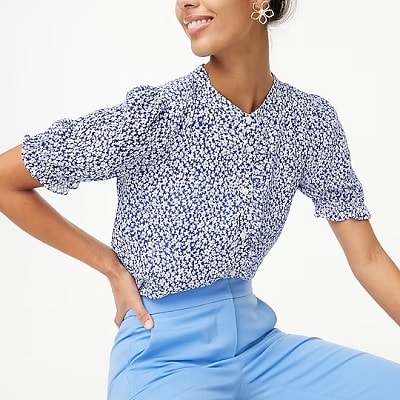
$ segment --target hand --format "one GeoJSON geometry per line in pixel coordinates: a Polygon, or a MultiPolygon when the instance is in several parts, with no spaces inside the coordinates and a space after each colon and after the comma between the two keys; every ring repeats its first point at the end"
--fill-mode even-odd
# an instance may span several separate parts
{"type": "Polygon", "coordinates": [[[140,295],[135,281],[131,274],[121,265],[121,269],[117,275],[109,279],[112,289],[116,306],[116,315],[114,321],[118,328],[119,328],[127,311],[131,309],[134,311],[141,322],[146,329],[152,329],[154,325],[152,318],[145,308],[140,295]]]}

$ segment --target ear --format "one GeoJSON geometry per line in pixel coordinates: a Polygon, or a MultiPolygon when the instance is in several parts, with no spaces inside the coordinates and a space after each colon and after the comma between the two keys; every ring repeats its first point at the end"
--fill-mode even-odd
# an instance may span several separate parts
{"type": "Polygon", "coordinates": [[[270,6],[271,0],[250,0],[249,3],[250,7],[253,7],[254,4],[256,8],[257,6],[257,9],[266,9],[270,6]]]}

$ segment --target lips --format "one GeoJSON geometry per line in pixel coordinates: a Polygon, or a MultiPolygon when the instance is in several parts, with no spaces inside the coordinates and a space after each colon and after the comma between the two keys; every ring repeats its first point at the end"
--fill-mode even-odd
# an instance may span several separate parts
{"type": "Polygon", "coordinates": [[[211,22],[212,19],[203,19],[201,20],[196,20],[187,24],[187,29],[191,29],[195,27],[200,25],[204,25],[210,22],[211,22]]]}
{"type": "Polygon", "coordinates": [[[213,18],[209,16],[205,15],[192,15],[187,17],[183,19],[183,21],[186,27],[186,31],[188,35],[192,35],[197,33],[205,28],[212,22],[213,18]]]}

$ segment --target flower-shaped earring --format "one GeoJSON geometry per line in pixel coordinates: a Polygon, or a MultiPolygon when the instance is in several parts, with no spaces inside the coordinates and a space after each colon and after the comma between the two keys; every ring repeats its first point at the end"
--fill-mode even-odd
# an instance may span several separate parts
{"type": "Polygon", "coordinates": [[[258,3],[254,2],[253,5],[253,10],[254,10],[251,15],[251,19],[256,20],[258,20],[261,24],[265,25],[268,21],[268,19],[272,18],[275,15],[273,10],[270,7],[270,0],[266,0],[268,1],[263,1],[261,5],[258,3]]]}

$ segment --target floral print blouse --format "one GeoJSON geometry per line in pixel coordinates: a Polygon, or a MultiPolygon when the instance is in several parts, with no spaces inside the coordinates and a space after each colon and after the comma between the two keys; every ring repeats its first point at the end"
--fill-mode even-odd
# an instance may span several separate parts
{"type": "Polygon", "coordinates": [[[335,110],[323,97],[301,91],[273,76],[273,85],[260,107],[252,113],[245,113],[227,99],[212,86],[204,66],[200,65],[189,74],[157,87],[139,86],[129,91],[123,103],[110,108],[101,109],[77,119],[65,119],[55,122],[47,131],[31,136],[25,135],[21,155],[29,172],[47,189],[62,194],[78,187],[80,182],[117,178],[118,204],[112,238],[112,247],[129,272],[135,277],[141,295],[151,298],[160,298],[166,295],[211,284],[221,278],[251,279],[279,236],[287,218],[294,194],[298,189],[314,201],[316,216],[332,220],[369,219],[370,215],[364,203],[362,187],[352,167],[346,139],[335,110]]]}

